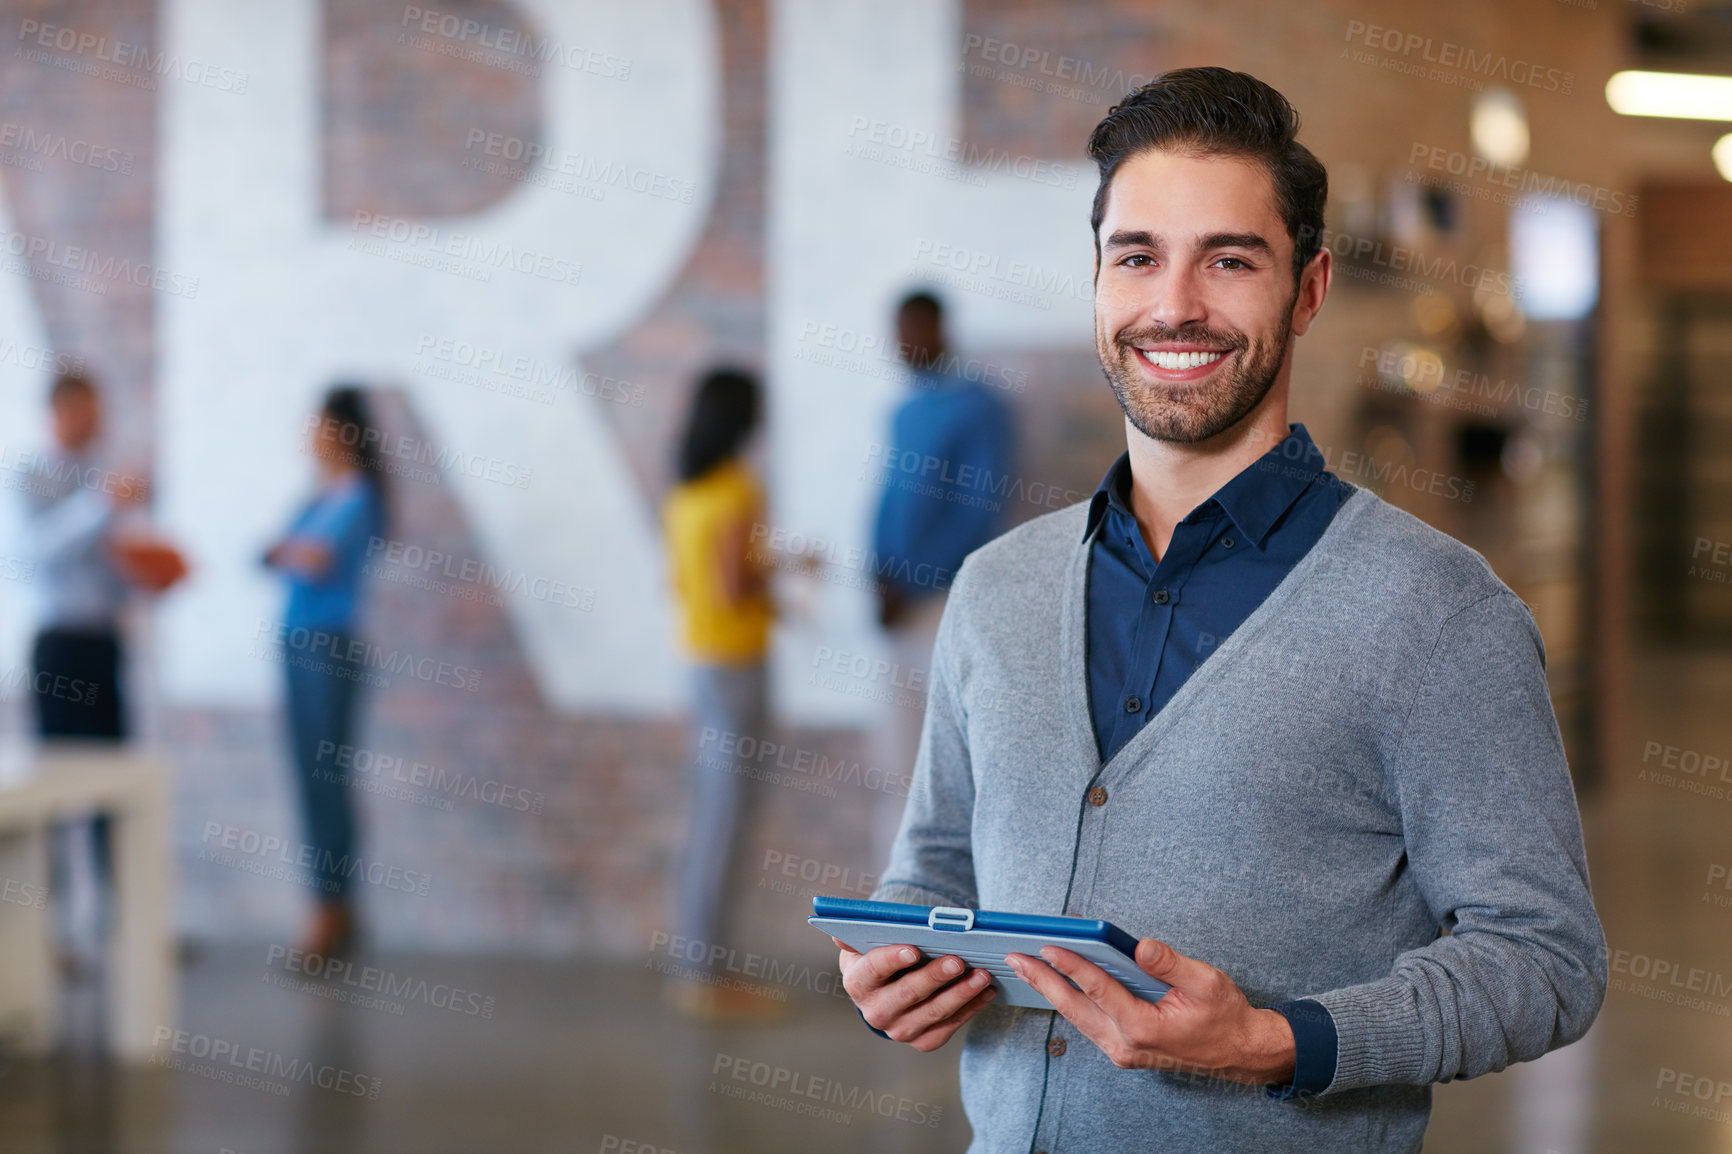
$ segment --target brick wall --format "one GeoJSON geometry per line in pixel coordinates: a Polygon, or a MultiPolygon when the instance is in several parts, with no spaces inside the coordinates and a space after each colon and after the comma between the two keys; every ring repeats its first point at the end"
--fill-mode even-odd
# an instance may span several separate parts
{"type": "MultiPolygon", "coordinates": [[[[148,265],[152,262],[156,141],[155,99],[148,72],[122,70],[134,83],[106,81],[66,68],[85,59],[40,47],[36,40],[51,26],[109,42],[151,46],[155,36],[154,6],[101,0],[29,1],[0,6],[0,114],[10,134],[34,134],[39,148],[0,143],[0,177],[15,230],[32,241],[87,248],[100,259],[148,265]],[[101,150],[99,163],[77,163],[71,156],[93,157],[92,149],[101,150]],[[44,52],[47,61],[28,60],[26,52],[44,52]]],[[[142,460],[151,446],[155,309],[151,290],[123,278],[99,278],[101,293],[56,280],[53,266],[39,255],[32,260],[31,286],[54,349],[83,357],[86,369],[105,384],[117,457],[142,460]]]]}
{"type": "MultiPolygon", "coordinates": [[[[466,593],[376,580],[372,634],[480,671],[475,694],[409,680],[371,693],[362,746],[416,774],[466,774],[478,796],[447,792],[450,808],[363,790],[364,852],[383,863],[433,875],[427,897],[365,886],[365,913],[381,940],[440,948],[641,954],[661,921],[664,877],[685,830],[680,723],[563,715],[543,705],[503,610],[466,593]],[[540,800],[537,814],[480,798],[483,784],[540,800]]],[[[1346,5],[1236,5],[1179,12],[1124,0],[1082,8],[1020,0],[966,0],[958,61],[969,142],[1078,163],[1087,131],[1118,95],[1112,86],[1169,67],[1215,60],[1258,72],[1307,111],[1306,138],[1329,165],[1399,172],[1414,140],[1465,149],[1467,94],[1340,58],[1349,21],[1375,17],[1346,5]],[[1018,45],[1014,67],[989,58],[988,42],[1018,45]]],[[[393,6],[331,0],[325,5],[324,204],[334,220],[359,210],[408,215],[474,212],[512,191],[508,183],[465,168],[461,124],[532,138],[541,122],[536,86],[510,70],[399,49],[393,6]]],[[[767,2],[721,0],[724,141],[719,183],[704,231],[670,293],[586,366],[647,386],[643,407],[606,406],[632,468],[652,499],[667,485],[667,450],[694,373],[717,360],[763,363],[767,2]]],[[[145,83],[119,83],[72,70],[61,55],[0,57],[0,112],[8,123],[115,148],[131,157],[123,173],[43,157],[38,165],[0,159],[0,177],[18,231],[147,263],[152,254],[155,95],[145,83]]],[[[177,709],[156,714],[151,726],[175,758],[183,922],[195,935],[255,937],[293,931],[300,894],[288,885],[200,859],[209,822],[297,838],[281,735],[271,713],[177,709]]],[[[998,358],[1029,376],[1022,396],[1023,475],[1087,495],[1122,444],[1119,415],[1086,342],[1073,349],[998,358]]],[[[55,348],[82,355],[109,392],[118,453],[140,456],[150,447],[154,314],[149,290],[118,283],[101,295],[35,278],[31,284],[55,348]]],[[[1412,328],[1409,299],[1343,285],[1298,363],[1293,407],[1321,443],[1361,444],[1367,396],[1356,382],[1359,351],[1412,328]]],[[[1457,13],[1409,2],[1374,19],[1519,55],[1545,52],[1586,72],[1611,57],[1611,26],[1598,15],[1560,4],[1517,13],[1485,4],[1457,13]]],[[[777,789],[757,848],[870,871],[864,833],[871,791],[843,784],[833,796],[777,789]]],[[[28,20],[150,46],[159,14],[137,0],[3,0],[0,41],[15,41],[28,20]]],[[[1615,185],[1619,173],[1594,158],[1591,98],[1530,97],[1538,167],[1615,185]]],[[[482,559],[456,505],[440,484],[400,483],[394,496],[395,537],[460,558],[482,559]]],[[[796,918],[804,899],[753,885],[753,941],[822,953],[796,918]]],[[[810,730],[788,740],[844,762],[865,756],[860,733],[810,730]]],[[[502,0],[462,0],[444,9],[534,31],[502,0]]],[[[1489,244],[1496,218],[1472,205],[1467,252],[1489,244]]],[[[391,427],[412,432],[416,415],[395,395],[382,405],[391,427]]],[[[1463,511],[1417,501],[1417,510],[1449,526],[1463,511]]],[[[411,786],[388,768],[371,770],[373,786],[411,786]]]]}

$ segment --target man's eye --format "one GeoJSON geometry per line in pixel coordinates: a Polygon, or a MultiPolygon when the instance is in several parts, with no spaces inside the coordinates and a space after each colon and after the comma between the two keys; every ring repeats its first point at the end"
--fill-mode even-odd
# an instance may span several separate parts
{"type": "Polygon", "coordinates": [[[1236,257],[1226,256],[1218,259],[1215,263],[1233,269],[1241,269],[1249,267],[1242,259],[1236,257]]]}
{"type": "Polygon", "coordinates": [[[1119,262],[1123,265],[1131,267],[1144,267],[1153,263],[1152,259],[1146,254],[1131,254],[1119,262]]]}

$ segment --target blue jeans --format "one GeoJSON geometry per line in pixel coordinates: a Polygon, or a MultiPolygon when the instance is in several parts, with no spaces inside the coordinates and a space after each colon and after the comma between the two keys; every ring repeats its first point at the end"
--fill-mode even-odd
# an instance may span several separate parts
{"type": "Polygon", "coordinates": [[[762,804],[765,787],[742,771],[753,767],[757,745],[767,737],[767,676],[762,662],[743,666],[697,664],[691,669],[693,755],[689,771],[691,827],[675,884],[675,933],[705,945],[706,959],[716,944],[727,945],[733,931],[732,916],[744,881],[741,870],[745,839],[762,804]]]}
{"type": "Polygon", "coordinates": [[[348,893],[351,872],[354,868],[355,822],[352,794],[345,775],[337,767],[335,749],[352,743],[357,692],[364,668],[359,660],[346,657],[350,638],[339,633],[331,649],[338,657],[284,647],[288,718],[295,769],[301,800],[306,843],[315,851],[313,888],[322,900],[342,900],[348,893]]]}

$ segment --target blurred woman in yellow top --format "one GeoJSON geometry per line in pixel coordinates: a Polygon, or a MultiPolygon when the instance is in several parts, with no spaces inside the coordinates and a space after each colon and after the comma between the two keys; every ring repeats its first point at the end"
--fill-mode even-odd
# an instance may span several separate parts
{"type": "MultiPolygon", "coordinates": [[[[767,736],[766,656],[775,612],[768,591],[768,568],[751,546],[753,526],[763,524],[763,493],[742,453],[759,420],[759,386],[752,376],[730,368],[710,371],[698,384],[677,456],[679,482],[665,502],[663,520],[670,571],[680,616],[680,638],[691,664],[693,757],[690,771],[692,827],[675,880],[674,933],[704,945],[703,957],[724,956],[715,946],[731,947],[733,898],[745,887],[740,851],[760,805],[763,785],[746,775],[752,753],[767,736]]],[[[759,1017],[773,1014],[782,1004],[720,983],[698,963],[670,992],[678,1008],[705,1017],[759,1017]]]]}
{"type": "Polygon", "coordinates": [[[664,522],[670,566],[681,617],[681,638],[688,655],[696,664],[738,668],[760,663],[766,655],[774,612],[768,596],[766,570],[750,547],[751,526],[762,521],[763,496],[757,479],[740,454],[757,423],[759,390],[752,376],[726,368],[708,373],[696,391],[678,459],[680,481],[665,502],[664,522]]]}

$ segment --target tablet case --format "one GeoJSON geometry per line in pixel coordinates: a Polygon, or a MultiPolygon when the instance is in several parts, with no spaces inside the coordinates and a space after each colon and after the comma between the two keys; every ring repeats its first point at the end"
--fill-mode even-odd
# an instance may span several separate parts
{"type": "Polygon", "coordinates": [[[999,994],[993,1004],[1049,1010],[1054,1008],[1039,992],[1020,979],[1004,961],[1005,954],[1018,953],[1038,958],[1042,945],[1058,945],[1094,963],[1144,1001],[1157,1002],[1171,987],[1145,974],[1134,962],[1135,938],[1107,921],[856,900],[817,896],[808,923],[862,953],[882,945],[911,945],[927,959],[956,955],[970,966],[988,971],[999,994]]]}

